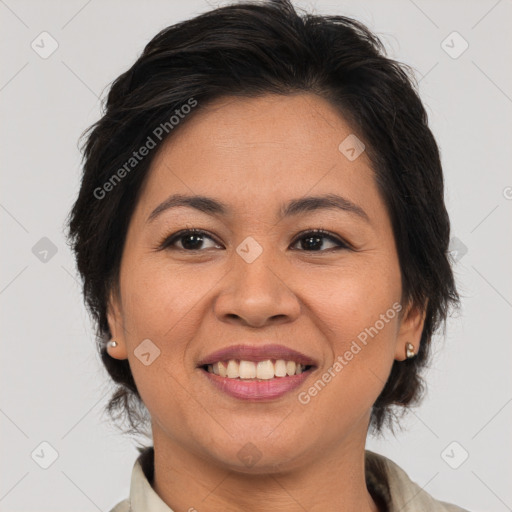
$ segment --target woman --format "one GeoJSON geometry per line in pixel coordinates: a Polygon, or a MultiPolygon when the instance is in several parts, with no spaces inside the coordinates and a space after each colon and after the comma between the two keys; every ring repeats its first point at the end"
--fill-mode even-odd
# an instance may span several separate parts
{"type": "Polygon", "coordinates": [[[428,126],[426,113],[405,67],[385,57],[381,42],[361,24],[346,17],[299,16],[288,0],[225,6],[163,30],[149,43],[136,63],[112,84],[104,114],[88,134],[82,185],[70,217],[70,234],[87,302],[97,324],[101,357],[117,388],[108,406],[113,418],[126,413],[131,431],[140,432],[149,421],[153,446],[142,447],[133,469],[130,496],[113,508],[113,512],[197,511],[440,511],[464,509],[434,499],[391,460],[365,449],[366,435],[394,425],[396,406],[406,408],[419,401],[422,389],[421,371],[427,362],[432,336],[459,300],[448,256],[450,225],[443,198],[443,178],[437,145],[428,126]]]}

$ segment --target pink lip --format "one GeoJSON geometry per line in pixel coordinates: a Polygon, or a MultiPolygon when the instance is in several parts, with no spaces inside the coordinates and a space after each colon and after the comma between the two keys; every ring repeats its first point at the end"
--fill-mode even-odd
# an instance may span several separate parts
{"type": "Polygon", "coordinates": [[[273,379],[257,381],[249,381],[218,376],[205,370],[201,370],[206,376],[218,389],[235,398],[254,402],[265,401],[278,398],[298,387],[308,378],[312,371],[311,369],[297,375],[282,377],[274,377],[273,379]]]}
{"type": "Polygon", "coordinates": [[[281,345],[273,344],[261,345],[263,346],[245,345],[236,345],[221,349],[210,354],[198,362],[198,367],[222,361],[227,361],[231,359],[240,360],[247,360],[257,362],[271,359],[283,359],[287,361],[294,361],[305,366],[318,366],[318,363],[313,359],[297,351],[281,345]]]}

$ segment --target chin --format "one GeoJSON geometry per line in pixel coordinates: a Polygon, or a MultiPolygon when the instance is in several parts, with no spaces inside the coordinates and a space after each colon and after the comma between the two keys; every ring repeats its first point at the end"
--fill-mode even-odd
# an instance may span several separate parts
{"type": "Polygon", "coordinates": [[[286,433],[281,437],[265,434],[258,436],[243,436],[243,439],[233,439],[229,438],[224,446],[216,445],[214,453],[210,448],[208,456],[214,459],[216,463],[227,470],[249,474],[267,474],[278,473],[295,466],[304,454],[304,442],[298,440],[286,433]],[[297,449],[298,445],[302,448],[299,453],[297,449]]]}

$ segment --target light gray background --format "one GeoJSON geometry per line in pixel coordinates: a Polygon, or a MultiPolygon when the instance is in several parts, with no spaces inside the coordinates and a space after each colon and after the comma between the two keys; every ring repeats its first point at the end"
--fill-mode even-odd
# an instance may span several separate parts
{"type": "MultiPolygon", "coordinates": [[[[164,27],[209,9],[219,1],[60,1],[0,0],[2,74],[0,80],[2,175],[0,206],[2,261],[0,280],[2,339],[0,415],[1,447],[0,511],[106,511],[128,495],[130,475],[137,453],[131,440],[118,434],[101,412],[109,392],[109,381],[95,352],[91,325],[82,301],[74,261],[63,236],[64,219],[78,190],[81,163],[76,141],[83,130],[99,118],[99,100],[108,84],[131,65],[148,41],[164,27]],[[60,47],[45,60],[30,47],[43,30],[49,32],[60,47]],[[45,236],[57,247],[57,253],[42,263],[31,250],[45,236]],[[51,451],[37,447],[46,440],[60,455],[45,471],[30,457],[35,448],[42,461],[51,451]]],[[[388,1],[317,1],[295,3],[318,12],[343,14],[360,19],[384,39],[391,56],[415,67],[433,131],[441,148],[446,180],[446,199],[455,235],[468,250],[454,267],[463,302],[462,315],[449,321],[446,340],[437,339],[434,368],[428,372],[429,392],[422,406],[410,414],[403,433],[383,441],[369,440],[368,447],[391,458],[432,495],[474,511],[512,511],[511,428],[512,421],[511,346],[512,280],[511,276],[512,150],[512,46],[510,40],[512,5],[511,0],[451,1],[402,0],[388,1]],[[455,60],[440,45],[455,30],[469,43],[469,48],[455,60]],[[446,463],[460,461],[465,449],[470,457],[456,470],[446,463]],[[453,440],[458,443],[444,459],[440,455],[453,440]]],[[[462,41],[448,39],[447,44],[458,50],[462,41]]]]}

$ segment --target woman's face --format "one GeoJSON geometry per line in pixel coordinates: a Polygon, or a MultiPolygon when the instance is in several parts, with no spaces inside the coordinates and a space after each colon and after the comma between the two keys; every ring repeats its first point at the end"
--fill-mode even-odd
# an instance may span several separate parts
{"type": "Polygon", "coordinates": [[[243,471],[265,471],[272,467],[291,468],[325,457],[341,447],[364,446],[371,408],[386,382],[394,359],[405,360],[405,343],[411,341],[417,350],[424,319],[412,310],[406,321],[402,316],[400,269],[389,216],[378,192],[368,157],[355,140],[352,130],[328,102],[310,93],[290,96],[269,95],[256,98],[225,98],[194,114],[158,152],[131,220],[121,263],[119,296],[113,295],[108,319],[118,347],[108,349],[111,357],[128,358],[138,390],[151,415],[154,438],[213,463],[243,471]],[[293,363],[266,363],[280,359],[297,362],[299,355],[285,352],[294,349],[315,365],[301,375],[269,378],[268,371],[293,373],[293,363]],[[167,200],[176,193],[187,197],[204,196],[225,206],[224,212],[204,202],[191,206],[172,206],[167,200]],[[209,374],[200,363],[231,359],[244,361],[240,367],[233,361],[226,369],[232,377],[209,374]],[[298,201],[329,195],[340,196],[337,207],[310,201],[297,208],[298,201]],[[209,357],[212,353],[243,344],[248,351],[209,357]],[[258,371],[263,380],[233,378],[241,367],[245,378],[258,371]],[[201,230],[199,234],[170,236],[186,229],[201,230]],[[279,345],[277,351],[266,351],[269,345],[279,345]],[[310,232],[316,229],[324,229],[328,235],[310,232]]]}

